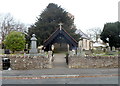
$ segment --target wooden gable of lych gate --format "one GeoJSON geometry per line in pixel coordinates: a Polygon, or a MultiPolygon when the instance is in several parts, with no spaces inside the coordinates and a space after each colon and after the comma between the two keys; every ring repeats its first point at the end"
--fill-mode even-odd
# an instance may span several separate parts
{"type": "Polygon", "coordinates": [[[60,28],[56,30],[44,43],[45,50],[47,51],[51,50],[51,46],[55,43],[64,43],[62,42],[69,44],[71,50],[72,49],[76,49],[78,45],[77,41],[72,37],[63,29],[60,29],[60,28]]]}

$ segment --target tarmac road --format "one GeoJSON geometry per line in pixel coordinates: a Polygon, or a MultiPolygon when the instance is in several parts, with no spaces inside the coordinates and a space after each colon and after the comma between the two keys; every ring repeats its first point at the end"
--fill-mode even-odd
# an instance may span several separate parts
{"type": "Polygon", "coordinates": [[[24,79],[26,78],[22,79],[23,78],[19,79],[15,78],[17,79],[13,78],[15,79],[3,79],[2,84],[118,84],[118,77],[117,76],[113,76],[101,77],[89,77],[85,76],[87,77],[72,78],[63,78],[59,77],[58,79],[58,77],[54,78],[48,78],[42,79],[35,77],[30,78],[32,79],[24,79]]]}
{"type": "MultiPolygon", "coordinates": [[[[65,69],[66,73],[65,71],[64,74],[61,75],[59,74],[56,74],[58,71],[54,72],[53,71],[50,75],[49,72],[47,75],[45,74],[41,74],[41,72],[40,70],[32,70],[28,72],[28,70],[25,74],[25,71],[18,72],[14,71],[13,72],[11,71],[3,71],[2,83],[5,84],[66,84],[64,83],[69,84],[118,84],[118,70],[116,69],[74,69],[71,71],[66,70],[65,69]],[[66,72],[68,73],[70,72],[70,74],[65,74],[67,73],[66,72]],[[76,72],[77,74],[74,73],[76,72]]],[[[59,70],[59,73],[60,73],[60,68],[59,70]]],[[[64,71],[64,70],[62,70],[61,68],[61,71],[64,71]]],[[[43,73],[43,70],[42,72],[43,73]]]]}

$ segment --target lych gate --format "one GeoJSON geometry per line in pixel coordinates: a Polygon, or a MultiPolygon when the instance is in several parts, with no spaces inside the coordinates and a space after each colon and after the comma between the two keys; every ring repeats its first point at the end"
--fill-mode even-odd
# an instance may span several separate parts
{"type": "Polygon", "coordinates": [[[67,33],[61,26],[60,24],[60,28],[59,28],[47,39],[44,43],[45,51],[53,50],[51,48],[51,46],[56,43],[62,44],[60,43],[65,43],[69,44],[69,48],[70,50],[75,49],[77,49],[78,44],[76,40],[67,33]]]}

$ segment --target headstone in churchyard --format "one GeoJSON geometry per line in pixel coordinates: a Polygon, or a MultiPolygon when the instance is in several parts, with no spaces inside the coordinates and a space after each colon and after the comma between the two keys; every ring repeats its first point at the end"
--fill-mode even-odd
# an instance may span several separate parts
{"type": "Polygon", "coordinates": [[[83,52],[82,44],[82,40],[80,40],[78,44],[77,55],[77,56],[82,57],[84,57],[85,56],[85,52],[83,52]]]}
{"type": "Polygon", "coordinates": [[[5,49],[4,54],[10,54],[10,50],[9,49],[5,49]]]}
{"type": "Polygon", "coordinates": [[[48,51],[48,57],[52,57],[52,51],[48,51]]]}
{"type": "Polygon", "coordinates": [[[44,50],[41,50],[41,54],[44,54],[44,50]]]}
{"type": "Polygon", "coordinates": [[[103,49],[100,47],[97,48],[99,52],[100,51],[103,49]]]}
{"type": "Polygon", "coordinates": [[[81,54],[80,53],[80,48],[78,46],[77,51],[77,55],[81,54]]]}
{"type": "Polygon", "coordinates": [[[74,50],[70,51],[69,52],[69,56],[73,56],[76,55],[76,51],[74,50]]]}
{"type": "Polygon", "coordinates": [[[103,52],[106,52],[106,48],[103,48],[103,52]]]}
{"type": "Polygon", "coordinates": [[[28,45],[27,43],[24,50],[24,54],[28,53],[28,45]]]}
{"type": "Polygon", "coordinates": [[[81,45],[80,48],[80,52],[83,52],[83,49],[81,45]]]}
{"type": "Polygon", "coordinates": [[[108,46],[107,51],[111,51],[111,48],[109,47],[108,46]]]}
{"type": "Polygon", "coordinates": [[[69,51],[69,56],[74,56],[73,51],[69,51]]]}
{"type": "Polygon", "coordinates": [[[85,52],[81,50],[80,52],[80,49],[77,53],[77,56],[82,57],[86,56],[85,55],[85,52]]]}
{"type": "Polygon", "coordinates": [[[112,47],[112,51],[115,51],[115,47],[112,47]]]}
{"type": "Polygon", "coordinates": [[[37,38],[36,40],[35,34],[33,34],[31,40],[31,48],[29,53],[32,54],[37,54],[38,53],[37,46],[37,42],[36,44],[37,38]]]}
{"type": "Polygon", "coordinates": [[[107,54],[109,55],[113,55],[114,54],[112,50],[111,52],[111,48],[109,46],[107,49],[107,54]]]}
{"type": "Polygon", "coordinates": [[[42,53],[43,45],[39,46],[38,45],[39,53],[42,53]]]}
{"type": "Polygon", "coordinates": [[[81,47],[78,47],[77,50],[77,55],[81,54],[82,50],[83,51],[81,47]]]}
{"type": "Polygon", "coordinates": [[[72,50],[74,56],[76,53],[76,51],[74,50],[72,50]]]}

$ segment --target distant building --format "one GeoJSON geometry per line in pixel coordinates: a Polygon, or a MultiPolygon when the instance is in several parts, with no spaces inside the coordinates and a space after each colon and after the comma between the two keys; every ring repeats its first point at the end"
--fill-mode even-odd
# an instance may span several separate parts
{"type": "Polygon", "coordinates": [[[80,34],[81,38],[80,36],[80,41],[78,43],[78,47],[80,47],[84,50],[88,50],[93,49],[93,42],[89,36],[88,38],[88,35],[84,33],[80,30],[80,29],[75,32],[78,34],[80,34]]]}

